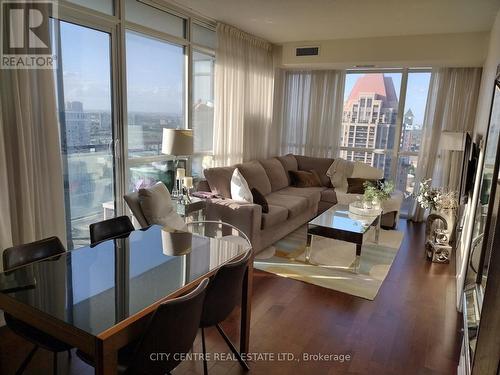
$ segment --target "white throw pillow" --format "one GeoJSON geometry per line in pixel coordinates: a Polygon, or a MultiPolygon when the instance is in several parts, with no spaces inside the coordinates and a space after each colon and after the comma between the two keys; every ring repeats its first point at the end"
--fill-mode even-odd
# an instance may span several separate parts
{"type": "Polygon", "coordinates": [[[375,179],[382,179],[384,176],[384,171],[380,169],[376,168],[364,163],[360,162],[355,162],[352,174],[350,177],[354,178],[375,179]]]}
{"type": "Polygon", "coordinates": [[[351,177],[352,171],[353,173],[354,163],[341,158],[336,158],[329,168],[326,174],[330,178],[332,185],[336,191],[346,192],[348,187],[347,178],[351,177]]]}
{"type": "Polygon", "coordinates": [[[250,189],[245,179],[241,173],[238,168],[235,168],[232,175],[230,186],[232,199],[236,201],[241,201],[251,203],[253,203],[253,197],[250,189]]]}
{"type": "Polygon", "coordinates": [[[170,193],[166,187],[162,182],[159,182],[152,187],[145,189],[139,189],[138,196],[142,212],[149,225],[155,224],[169,227],[174,229],[183,230],[185,227],[185,223],[181,216],[176,211],[174,204],[171,199],[170,193]]]}

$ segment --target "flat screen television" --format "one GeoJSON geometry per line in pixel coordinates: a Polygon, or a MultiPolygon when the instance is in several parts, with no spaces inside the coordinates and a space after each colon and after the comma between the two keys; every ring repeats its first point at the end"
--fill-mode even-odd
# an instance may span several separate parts
{"type": "Polygon", "coordinates": [[[476,144],[472,142],[471,134],[467,132],[465,136],[464,153],[462,168],[461,180],[460,187],[459,195],[461,204],[466,204],[471,197],[472,193],[479,154],[479,148],[476,144]]]}

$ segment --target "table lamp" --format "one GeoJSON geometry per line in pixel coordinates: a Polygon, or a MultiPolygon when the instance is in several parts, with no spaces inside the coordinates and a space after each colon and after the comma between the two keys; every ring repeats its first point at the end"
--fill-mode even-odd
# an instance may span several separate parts
{"type": "Polygon", "coordinates": [[[173,196],[183,195],[178,192],[182,190],[179,184],[185,176],[185,168],[178,168],[178,161],[180,157],[185,157],[187,160],[193,153],[193,131],[186,129],[173,129],[163,128],[162,147],[161,153],[175,156],[174,167],[174,173],[176,180],[172,193],[173,196]]]}

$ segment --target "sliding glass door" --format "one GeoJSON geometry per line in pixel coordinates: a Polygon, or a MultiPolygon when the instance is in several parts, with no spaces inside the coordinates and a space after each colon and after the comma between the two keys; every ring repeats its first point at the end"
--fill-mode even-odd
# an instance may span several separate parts
{"type": "Polygon", "coordinates": [[[107,218],[114,213],[115,191],[115,170],[113,113],[111,79],[111,37],[109,33],[62,21],[55,21],[56,36],[59,48],[58,68],[55,73],[58,92],[58,108],[60,117],[61,153],[63,162],[68,241],[70,249],[89,243],[89,224],[107,218]]]}

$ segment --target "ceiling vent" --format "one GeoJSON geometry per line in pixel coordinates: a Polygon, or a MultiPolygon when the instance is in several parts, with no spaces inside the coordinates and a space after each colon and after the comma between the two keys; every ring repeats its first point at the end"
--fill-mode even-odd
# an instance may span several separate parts
{"type": "Polygon", "coordinates": [[[296,50],[296,56],[318,56],[319,54],[319,47],[315,46],[317,47],[297,47],[296,50]]]}

